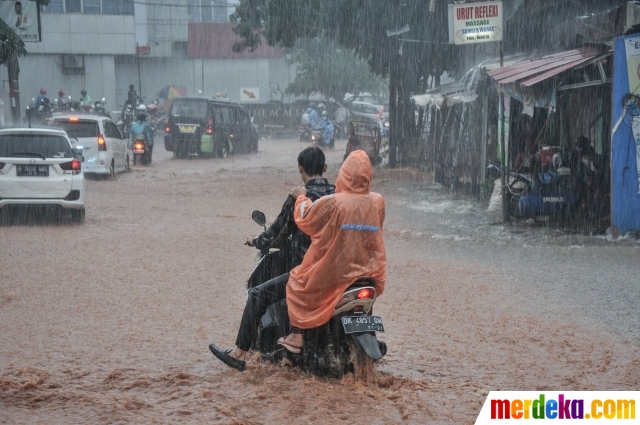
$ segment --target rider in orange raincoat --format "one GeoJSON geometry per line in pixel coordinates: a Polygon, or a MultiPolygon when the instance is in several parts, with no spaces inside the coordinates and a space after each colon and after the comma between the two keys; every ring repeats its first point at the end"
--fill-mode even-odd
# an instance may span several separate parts
{"type": "Polygon", "coordinates": [[[327,323],[331,318],[334,308],[346,289],[360,277],[372,277],[375,281],[376,296],[383,294],[386,278],[386,255],[382,235],[382,228],[385,215],[384,199],[380,194],[369,191],[373,173],[370,159],[364,151],[357,150],[352,152],[342,165],[336,181],[336,194],[320,198],[313,203],[304,195],[298,196],[295,204],[294,217],[297,227],[312,238],[311,245],[304,257],[303,262],[291,271],[287,286],[286,299],[294,334],[280,339],[279,343],[292,352],[298,352],[302,346],[301,329],[311,329],[327,323]]]}

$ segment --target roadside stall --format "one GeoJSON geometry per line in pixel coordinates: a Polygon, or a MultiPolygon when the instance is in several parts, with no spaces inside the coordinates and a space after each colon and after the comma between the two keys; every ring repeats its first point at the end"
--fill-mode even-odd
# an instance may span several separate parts
{"type": "Polygon", "coordinates": [[[602,233],[609,225],[610,118],[609,109],[611,94],[612,52],[606,48],[589,48],[585,47],[536,58],[486,72],[497,83],[497,88],[507,94],[504,111],[509,131],[504,138],[504,169],[507,174],[507,201],[503,206],[507,217],[544,221],[553,216],[577,228],[585,228],[592,232],[602,233]]]}

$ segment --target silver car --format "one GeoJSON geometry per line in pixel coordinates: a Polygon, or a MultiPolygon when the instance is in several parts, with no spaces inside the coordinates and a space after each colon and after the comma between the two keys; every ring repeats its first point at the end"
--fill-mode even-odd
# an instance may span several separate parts
{"type": "Polygon", "coordinates": [[[389,115],[382,105],[377,105],[370,103],[357,101],[353,101],[350,106],[351,120],[359,122],[369,122],[382,123],[389,115]]]}
{"type": "Polygon", "coordinates": [[[80,151],[74,149],[66,133],[60,129],[48,128],[9,128],[0,130],[0,213],[4,213],[15,208],[34,207],[63,208],[70,211],[73,219],[81,223],[85,216],[85,181],[81,161],[80,151]]]}

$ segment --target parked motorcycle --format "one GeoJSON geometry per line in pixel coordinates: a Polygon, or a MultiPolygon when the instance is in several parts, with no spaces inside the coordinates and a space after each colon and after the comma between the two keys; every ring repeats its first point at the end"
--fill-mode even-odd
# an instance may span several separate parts
{"type": "MultiPolygon", "coordinates": [[[[363,276],[347,289],[336,305],[331,319],[325,324],[317,328],[304,331],[305,346],[299,354],[292,353],[277,344],[277,339],[290,333],[290,327],[285,300],[270,305],[261,319],[256,339],[252,348],[260,352],[263,360],[278,363],[286,359],[296,366],[317,376],[339,378],[349,372],[363,372],[369,369],[372,362],[380,359],[386,354],[387,348],[385,343],[377,339],[376,332],[385,332],[380,316],[372,316],[372,309],[375,299],[375,289],[373,279],[363,276]]],[[[263,252],[259,255],[260,261],[247,282],[247,290],[286,272],[286,260],[282,256],[287,250],[263,252]]],[[[254,211],[252,217],[256,223],[264,227],[267,220],[262,212],[254,211]]]]}
{"type": "Polygon", "coordinates": [[[133,142],[132,146],[133,158],[133,166],[139,163],[142,165],[149,165],[151,161],[151,156],[150,149],[144,135],[140,134],[141,135],[133,135],[133,142]]]}
{"type": "MultiPolygon", "coordinates": [[[[541,167],[535,174],[527,171],[516,170],[510,172],[506,183],[509,215],[518,218],[530,218],[535,219],[540,217],[555,216],[561,218],[568,218],[575,212],[578,202],[578,191],[576,185],[576,179],[570,168],[562,166],[563,156],[567,157],[569,154],[556,153],[554,148],[554,153],[550,155],[551,159],[546,162],[543,158],[541,167]]],[[[487,169],[489,178],[499,178],[502,174],[502,167],[498,164],[489,162],[487,169]]],[[[565,159],[565,163],[569,163],[569,157],[565,159]]],[[[541,152],[550,148],[544,147],[541,152]]]]}

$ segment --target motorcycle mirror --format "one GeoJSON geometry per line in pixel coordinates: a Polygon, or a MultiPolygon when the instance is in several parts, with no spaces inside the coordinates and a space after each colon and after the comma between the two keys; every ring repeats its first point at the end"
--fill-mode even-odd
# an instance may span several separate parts
{"type": "Polygon", "coordinates": [[[252,219],[258,224],[264,227],[265,227],[266,223],[266,218],[264,213],[260,211],[256,210],[255,209],[252,213],[252,219]]]}
{"type": "Polygon", "coordinates": [[[35,102],[35,98],[32,97],[31,101],[32,99],[32,102],[35,102]]]}
{"type": "Polygon", "coordinates": [[[106,98],[104,97],[100,100],[104,103],[106,102],[106,98]]]}
{"type": "Polygon", "coordinates": [[[72,98],[70,94],[68,97],[68,98],[70,102],[72,98]]]}

